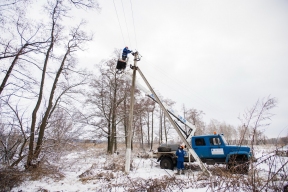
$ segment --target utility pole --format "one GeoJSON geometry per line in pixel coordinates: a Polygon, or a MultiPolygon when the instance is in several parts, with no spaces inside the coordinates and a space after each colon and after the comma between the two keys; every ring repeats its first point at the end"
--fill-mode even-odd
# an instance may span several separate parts
{"type": "Polygon", "coordinates": [[[126,155],[125,166],[125,172],[128,174],[130,170],[131,155],[131,151],[132,133],[133,118],[134,104],[134,97],[135,87],[136,75],[137,65],[137,61],[139,61],[138,53],[137,50],[134,54],[134,66],[131,66],[131,69],[133,69],[132,84],[131,88],[130,101],[130,106],[129,117],[127,139],[126,155]]]}

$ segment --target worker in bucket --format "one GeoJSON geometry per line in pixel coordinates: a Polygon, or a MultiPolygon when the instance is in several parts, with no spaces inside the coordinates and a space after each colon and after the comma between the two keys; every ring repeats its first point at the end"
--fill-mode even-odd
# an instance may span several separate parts
{"type": "Polygon", "coordinates": [[[128,46],[127,46],[123,49],[122,56],[122,60],[126,61],[125,60],[127,59],[127,55],[132,52],[132,51],[128,49],[128,46]]]}
{"type": "Polygon", "coordinates": [[[185,145],[183,144],[182,143],[176,152],[177,160],[177,174],[179,175],[181,170],[182,170],[181,174],[184,174],[184,156],[186,155],[186,151],[184,151],[184,149],[185,145]]]}

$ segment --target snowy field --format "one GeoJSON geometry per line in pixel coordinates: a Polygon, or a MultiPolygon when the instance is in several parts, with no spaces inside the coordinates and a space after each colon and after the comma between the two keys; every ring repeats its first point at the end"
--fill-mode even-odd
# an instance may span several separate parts
{"type": "Polygon", "coordinates": [[[284,185],[288,184],[287,171],[288,173],[288,164],[287,166],[288,157],[281,157],[275,156],[273,151],[275,147],[260,146],[255,149],[255,155],[258,160],[253,165],[256,171],[252,173],[251,171],[247,174],[230,174],[223,165],[217,165],[208,167],[212,174],[212,177],[208,177],[203,174],[196,163],[186,164],[187,169],[184,175],[175,175],[176,171],[160,169],[159,164],[156,159],[148,157],[141,158],[137,152],[133,154],[130,173],[127,176],[124,171],[125,167],[125,150],[121,151],[118,155],[105,155],[105,149],[96,146],[92,146],[86,150],[76,150],[67,152],[52,162],[47,161],[43,167],[49,167],[50,171],[46,171],[45,176],[37,177],[28,176],[19,186],[12,189],[13,192],[20,192],[40,191],[47,192],[61,191],[65,192],[74,191],[113,191],[117,192],[126,191],[191,191],[199,192],[206,191],[252,191],[252,184],[259,190],[268,191],[282,191],[284,185]],[[268,179],[270,184],[266,184],[268,179]]]}

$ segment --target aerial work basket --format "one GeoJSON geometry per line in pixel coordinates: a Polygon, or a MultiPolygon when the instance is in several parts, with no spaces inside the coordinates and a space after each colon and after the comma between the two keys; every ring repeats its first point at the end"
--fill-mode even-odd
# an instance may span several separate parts
{"type": "MultiPolygon", "coordinates": [[[[119,74],[123,73],[126,68],[127,64],[129,60],[129,57],[125,56],[124,58],[122,54],[122,58],[119,58],[117,62],[116,69],[117,69],[116,73],[119,74]]],[[[136,61],[138,61],[141,59],[138,57],[137,56],[136,61]]],[[[130,53],[134,56],[135,54],[134,52],[130,53]]]]}
{"type": "Polygon", "coordinates": [[[127,64],[126,61],[119,59],[117,62],[117,64],[116,69],[120,70],[124,70],[125,69],[127,64]]]}
{"type": "Polygon", "coordinates": [[[123,73],[126,67],[128,61],[128,57],[126,60],[123,60],[119,58],[117,62],[116,69],[117,69],[116,73],[120,74],[123,73]]]}

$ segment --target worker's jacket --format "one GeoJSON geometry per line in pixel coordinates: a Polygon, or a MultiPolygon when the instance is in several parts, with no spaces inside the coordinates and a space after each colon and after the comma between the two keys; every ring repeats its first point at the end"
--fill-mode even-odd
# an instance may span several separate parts
{"type": "Polygon", "coordinates": [[[186,151],[182,150],[184,149],[178,148],[178,151],[177,149],[176,154],[177,158],[178,156],[177,161],[181,161],[184,162],[184,156],[186,155],[186,151]]]}
{"type": "Polygon", "coordinates": [[[128,54],[132,52],[132,51],[128,49],[125,47],[123,50],[122,56],[127,56],[128,54]]]}

